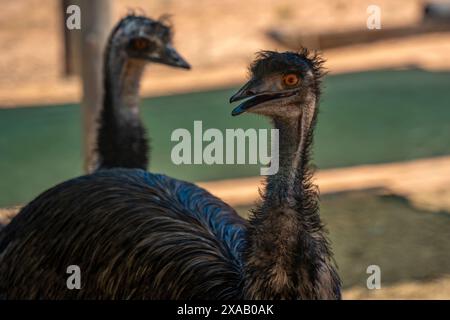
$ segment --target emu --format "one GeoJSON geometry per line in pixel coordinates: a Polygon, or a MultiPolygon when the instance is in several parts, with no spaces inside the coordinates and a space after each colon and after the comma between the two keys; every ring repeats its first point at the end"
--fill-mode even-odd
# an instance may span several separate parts
{"type": "Polygon", "coordinates": [[[139,117],[139,87],[140,79],[146,65],[150,62],[155,62],[181,68],[189,69],[190,65],[179,55],[172,45],[172,30],[165,22],[165,17],[157,21],[144,16],[128,15],[119,22],[112,31],[107,43],[104,58],[104,90],[103,107],[101,111],[97,142],[98,160],[94,170],[120,167],[127,168],[140,168],[146,170],[148,166],[148,153],[149,149],[144,127],[139,117]]]}
{"type": "Polygon", "coordinates": [[[280,168],[277,174],[268,177],[261,201],[248,221],[242,218],[228,205],[196,185],[138,169],[117,169],[103,170],[62,183],[46,191],[26,206],[0,234],[0,295],[8,299],[232,299],[341,299],[341,285],[327,236],[319,214],[318,190],[312,182],[313,172],[310,162],[310,155],[319,102],[323,60],[304,49],[299,52],[261,52],[250,66],[251,79],[229,101],[245,100],[231,112],[235,116],[245,112],[263,115],[271,118],[275,127],[280,130],[280,168]],[[66,286],[66,267],[77,264],[81,269],[82,289],[69,291],[66,286]]]}

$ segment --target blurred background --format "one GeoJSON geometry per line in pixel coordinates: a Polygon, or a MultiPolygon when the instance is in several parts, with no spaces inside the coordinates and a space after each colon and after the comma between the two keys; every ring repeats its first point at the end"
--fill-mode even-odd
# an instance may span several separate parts
{"type": "MultiPolygon", "coordinates": [[[[89,12],[81,11],[81,18],[91,19],[102,6],[102,31],[108,33],[113,25],[132,8],[156,18],[168,12],[175,27],[174,45],[194,68],[188,72],[157,65],[148,66],[142,81],[142,116],[152,141],[151,170],[181,179],[198,182],[236,207],[244,217],[257,199],[259,165],[173,165],[169,153],[175,144],[169,140],[175,128],[193,129],[193,120],[203,120],[203,128],[269,128],[269,122],[255,116],[232,117],[228,98],[246,79],[248,65],[257,50],[296,50],[300,44],[323,51],[329,73],[324,82],[324,89],[313,157],[319,170],[316,180],[322,192],[321,212],[329,230],[347,299],[434,299],[450,299],[450,5],[449,1],[328,0],[194,0],[94,0],[98,7],[89,12]],[[368,265],[378,265],[381,269],[381,290],[369,290],[366,286],[368,265]],[[373,4],[380,7],[381,29],[367,29],[368,7],[373,4]]],[[[95,111],[80,107],[83,95],[82,79],[86,80],[81,67],[87,58],[79,49],[84,30],[65,30],[66,6],[84,1],[40,0],[2,1],[0,15],[0,207],[0,219],[7,220],[23,205],[56,183],[83,174],[86,138],[86,111],[93,120],[95,111]]]]}

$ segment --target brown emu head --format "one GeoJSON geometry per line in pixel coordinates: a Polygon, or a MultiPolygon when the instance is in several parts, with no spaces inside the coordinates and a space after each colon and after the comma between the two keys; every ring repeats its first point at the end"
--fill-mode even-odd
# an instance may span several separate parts
{"type": "Polygon", "coordinates": [[[235,116],[247,112],[265,115],[272,117],[284,117],[299,116],[304,108],[308,107],[310,99],[316,99],[320,93],[320,80],[323,75],[323,71],[322,67],[323,61],[319,55],[310,53],[307,49],[303,49],[299,52],[285,52],[281,53],[272,51],[263,51],[258,53],[256,59],[250,66],[250,80],[235,94],[230,99],[231,102],[247,99],[233,110],[232,115],[235,116]]]}
{"type": "Polygon", "coordinates": [[[131,14],[120,20],[112,32],[109,41],[109,45],[114,47],[116,52],[125,53],[129,58],[164,64],[180,68],[190,69],[190,66],[175,49],[172,44],[172,27],[166,22],[167,18],[162,18],[157,21],[145,16],[135,15],[131,14]]]}

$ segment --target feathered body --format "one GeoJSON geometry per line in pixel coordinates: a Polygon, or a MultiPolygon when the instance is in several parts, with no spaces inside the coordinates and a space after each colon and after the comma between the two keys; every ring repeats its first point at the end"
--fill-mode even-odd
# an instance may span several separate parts
{"type": "Polygon", "coordinates": [[[116,169],[102,171],[65,182],[47,191],[26,206],[0,235],[0,296],[9,299],[189,299],[242,299],[242,253],[247,223],[233,209],[206,191],[192,184],[167,177],[135,169],[116,169]],[[66,285],[67,269],[71,265],[79,265],[81,272],[81,290],[69,290],[66,285]]]}

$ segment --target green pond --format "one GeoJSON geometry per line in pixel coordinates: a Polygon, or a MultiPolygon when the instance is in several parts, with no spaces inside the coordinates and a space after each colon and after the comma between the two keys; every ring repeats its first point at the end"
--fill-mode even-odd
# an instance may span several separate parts
{"type": "MultiPolygon", "coordinates": [[[[331,75],[326,78],[314,149],[314,159],[319,169],[396,161],[450,154],[450,72],[433,73],[419,70],[379,71],[339,75],[331,75]]],[[[81,141],[81,118],[79,105],[69,105],[6,109],[0,110],[0,207],[28,202],[41,192],[59,182],[82,174],[81,141]]],[[[261,117],[245,114],[238,117],[231,117],[232,106],[227,103],[229,97],[237,88],[150,98],[142,100],[142,116],[151,137],[152,150],[151,159],[151,171],[162,172],[178,178],[193,181],[232,178],[257,175],[261,165],[174,165],[170,159],[171,150],[176,143],[171,141],[171,133],[178,128],[193,129],[193,120],[203,120],[203,129],[214,128],[222,130],[226,128],[269,128],[268,122],[261,117]]]]}

